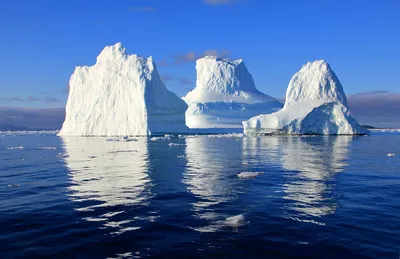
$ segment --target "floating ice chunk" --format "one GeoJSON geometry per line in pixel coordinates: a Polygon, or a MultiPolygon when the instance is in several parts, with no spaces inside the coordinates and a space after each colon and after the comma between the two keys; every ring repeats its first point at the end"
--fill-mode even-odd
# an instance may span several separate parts
{"type": "Polygon", "coordinates": [[[169,143],[169,146],[184,146],[184,144],[174,143],[169,143]]]}
{"type": "Polygon", "coordinates": [[[247,225],[249,222],[245,220],[245,218],[243,214],[240,214],[235,216],[229,217],[224,221],[224,225],[231,227],[239,227],[247,225]]]}
{"type": "Polygon", "coordinates": [[[9,150],[20,150],[25,148],[22,146],[18,146],[16,147],[12,147],[6,148],[9,150]]]}
{"type": "Polygon", "coordinates": [[[150,141],[164,140],[164,137],[153,137],[149,139],[151,140],[150,141]]]}
{"type": "Polygon", "coordinates": [[[48,146],[50,147],[37,147],[38,149],[43,150],[56,150],[57,148],[58,147],[54,147],[48,146]]]}
{"type": "Polygon", "coordinates": [[[387,156],[389,157],[393,157],[397,155],[394,153],[388,153],[387,156]]]}
{"type": "Polygon", "coordinates": [[[254,178],[264,173],[265,172],[242,172],[236,175],[238,176],[238,177],[243,179],[247,179],[254,178]]]}

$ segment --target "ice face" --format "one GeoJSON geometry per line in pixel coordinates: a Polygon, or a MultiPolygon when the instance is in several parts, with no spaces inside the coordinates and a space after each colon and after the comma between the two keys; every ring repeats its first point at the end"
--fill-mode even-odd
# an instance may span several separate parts
{"type": "Polygon", "coordinates": [[[290,81],[287,91],[286,98],[286,102],[283,109],[277,112],[270,114],[259,115],[243,122],[244,129],[245,133],[249,133],[262,134],[266,133],[291,134],[321,134],[325,135],[336,134],[350,135],[359,134],[366,134],[369,132],[362,128],[358,122],[352,117],[348,109],[346,96],[340,82],[327,62],[320,60],[321,61],[310,62],[303,66],[301,70],[294,75],[290,81]]]}
{"type": "Polygon", "coordinates": [[[90,67],[77,67],[70,79],[70,90],[66,108],[66,118],[59,135],[90,136],[142,135],[148,135],[155,132],[185,132],[186,128],[184,116],[187,106],[181,99],[167,89],[161,80],[152,57],[146,58],[135,55],[129,55],[120,42],[112,46],[105,47],[98,57],[96,64],[90,67]]]}
{"type": "Polygon", "coordinates": [[[242,128],[241,122],[244,120],[261,113],[269,113],[274,112],[282,108],[282,104],[274,98],[264,94],[257,90],[255,83],[245,64],[242,59],[236,60],[222,59],[211,56],[207,56],[196,61],[196,65],[197,75],[196,88],[190,92],[183,98],[189,105],[186,115],[186,122],[189,128],[242,128]]]}

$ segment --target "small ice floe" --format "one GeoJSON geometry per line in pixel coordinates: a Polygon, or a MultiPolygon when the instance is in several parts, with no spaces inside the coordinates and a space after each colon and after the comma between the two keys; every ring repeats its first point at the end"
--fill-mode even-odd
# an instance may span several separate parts
{"type": "Polygon", "coordinates": [[[172,146],[182,146],[185,144],[174,143],[170,143],[167,145],[172,146]]]}
{"type": "Polygon", "coordinates": [[[389,157],[393,157],[397,155],[394,153],[388,153],[387,156],[389,157]]]}
{"type": "Polygon", "coordinates": [[[66,158],[70,156],[68,154],[58,153],[57,156],[59,157],[66,158]]]}
{"type": "Polygon", "coordinates": [[[243,214],[239,214],[239,215],[229,217],[222,223],[226,226],[233,227],[239,227],[244,226],[248,224],[249,224],[249,222],[245,220],[245,218],[243,214]]]}
{"type": "Polygon", "coordinates": [[[44,150],[54,150],[58,149],[55,147],[49,146],[47,147],[37,147],[37,149],[44,150]]]}
{"type": "Polygon", "coordinates": [[[198,134],[194,135],[186,135],[183,137],[188,138],[195,138],[199,136],[198,134]]]}
{"type": "Polygon", "coordinates": [[[242,133],[230,133],[226,134],[218,134],[208,135],[209,138],[240,138],[244,137],[244,134],[242,133]]]}
{"type": "Polygon", "coordinates": [[[162,140],[166,139],[163,137],[153,137],[149,139],[151,140],[149,141],[155,141],[162,140]]]}
{"type": "Polygon", "coordinates": [[[177,156],[177,158],[185,158],[185,156],[183,155],[179,155],[181,156],[177,156]]]}
{"type": "Polygon", "coordinates": [[[238,178],[247,179],[254,178],[262,174],[264,174],[264,172],[242,172],[238,174],[237,175],[238,178]]]}
{"type": "Polygon", "coordinates": [[[6,148],[9,150],[20,150],[25,148],[22,146],[18,146],[16,147],[12,147],[6,148]]]}

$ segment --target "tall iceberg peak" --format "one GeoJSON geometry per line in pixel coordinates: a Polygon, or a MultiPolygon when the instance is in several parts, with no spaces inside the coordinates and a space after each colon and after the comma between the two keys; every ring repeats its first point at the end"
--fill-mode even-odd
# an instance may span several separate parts
{"type": "Polygon", "coordinates": [[[128,55],[125,48],[122,44],[123,43],[119,42],[115,44],[110,46],[106,46],[97,57],[97,61],[110,60],[114,60],[119,58],[123,58],[127,56],[129,56],[128,55]]]}
{"type": "Polygon", "coordinates": [[[286,98],[285,107],[303,101],[319,101],[323,102],[334,101],[338,101],[347,107],[347,99],[342,86],[339,80],[327,62],[323,60],[318,60],[313,62],[309,62],[302,67],[291,79],[286,93],[286,98]]]}
{"type": "Polygon", "coordinates": [[[197,60],[196,65],[197,76],[196,87],[183,98],[189,106],[186,112],[186,122],[188,127],[193,128],[242,128],[242,121],[258,114],[272,112],[282,108],[282,104],[274,98],[260,92],[256,87],[253,78],[242,59],[233,60],[218,58],[214,56],[207,56],[197,60]]]}
{"type": "Polygon", "coordinates": [[[362,128],[359,124],[351,115],[348,109],[347,103],[347,99],[342,86],[329,64],[326,61],[321,60],[306,63],[290,80],[286,95],[286,102],[283,109],[275,113],[260,115],[243,122],[244,129],[245,133],[252,133],[303,134],[319,134],[323,135],[338,134],[349,135],[362,134],[366,134],[369,132],[362,128]]]}
{"type": "Polygon", "coordinates": [[[135,55],[129,55],[120,42],[112,46],[108,46],[98,55],[96,64],[90,67],[77,67],[70,79],[70,89],[66,109],[66,117],[59,135],[90,136],[139,135],[146,135],[154,133],[175,132],[187,131],[184,114],[188,106],[180,98],[166,88],[161,79],[152,58],[146,58],[135,55]]]}
{"type": "Polygon", "coordinates": [[[273,100],[273,98],[265,95],[258,91],[255,85],[253,78],[242,59],[235,60],[223,59],[212,56],[207,56],[197,60],[196,63],[197,78],[196,83],[196,88],[190,92],[183,98],[188,104],[221,101],[247,103],[256,103],[273,100]]]}

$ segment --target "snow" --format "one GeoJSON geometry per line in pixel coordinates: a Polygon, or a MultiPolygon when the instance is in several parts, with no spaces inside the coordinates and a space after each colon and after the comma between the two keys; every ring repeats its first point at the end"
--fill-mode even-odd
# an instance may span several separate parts
{"type": "Polygon", "coordinates": [[[254,81],[245,64],[242,59],[236,60],[222,59],[211,56],[207,56],[197,60],[196,65],[197,75],[196,88],[188,93],[183,99],[190,106],[186,112],[186,123],[189,128],[243,128],[241,121],[245,120],[261,113],[267,113],[276,111],[282,108],[282,104],[274,98],[264,94],[257,90],[254,81]]]}
{"type": "Polygon", "coordinates": [[[322,60],[310,62],[303,66],[301,70],[294,75],[290,81],[286,95],[286,101],[282,110],[271,114],[264,114],[254,117],[243,123],[245,133],[268,134],[272,133],[285,134],[321,134],[325,135],[336,134],[343,135],[366,134],[369,132],[362,128],[358,122],[351,116],[347,106],[347,99],[342,86],[339,80],[327,62],[322,60]]]}
{"type": "Polygon", "coordinates": [[[70,90],[66,108],[66,118],[59,135],[68,136],[132,136],[149,135],[159,132],[185,132],[187,129],[184,116],[187,106],[180,98],[166,88],[159,75],[152,57],[146,58],[135,55],[129,55],[120,42],[112,46],[105,47],[98,57],[95,65],[91,66],[77,67],[70,79],[70,90]]]}

